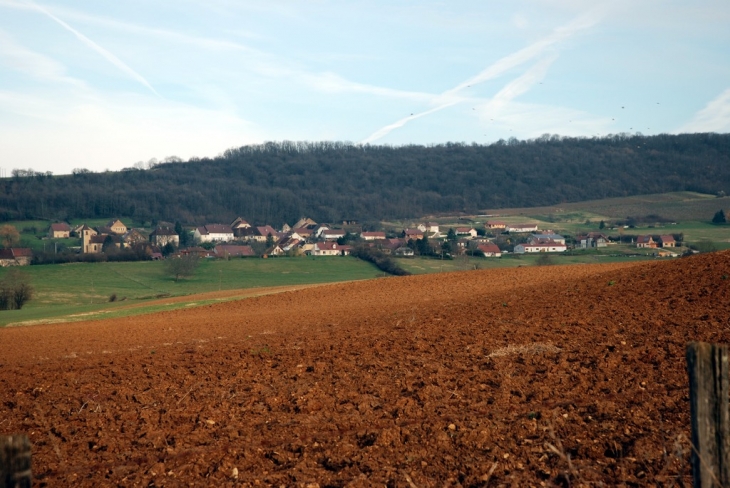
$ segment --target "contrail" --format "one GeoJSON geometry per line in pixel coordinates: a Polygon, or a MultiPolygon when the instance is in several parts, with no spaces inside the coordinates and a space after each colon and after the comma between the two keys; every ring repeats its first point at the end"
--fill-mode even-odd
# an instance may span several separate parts
{"type": "Polygon", "coordinates": [[[544,58],[539,61],[517,78],[513,80],[503,87],[497,94],[493,96],[489,103],[487,104],[488,108],[496,112],[510,101],[522,94],[527,92],[535,83],[544,78],[549,68],[558,57],[555,53],[554,55],[544,58]]]}
{"type": "Polygon", "coordinates": [[[57,23],[75,35],[80,40],[89,47],[94,50],[110,62],[128,75],[142,84],[146,87],[153,93],[159,97],[159,93],[154,89],[146,79],[114,55],[60,19],[44,8],[36,4],[29,0],[26,0],[26,4],[49,17],[57,23]]]}
{"type": "MultiPolygon", "coordinates": [[[[495,78],[514,68],[519,66],[541,55],[550,47],[582,30],[589,28],[596,24],[598,20],[596,15],[583,15],[564,26],[556,29],[548,36],[526,47],[495,62],[476,75],[435,97],[432,101],[437,106],[426,111],[415,114],[379,129],[362,141],[361,144],[371,143],[383,137],[395,129],[403,126],[410,121],[439,111],[469,99],[457,95],[464,89],[495,78]]],[[[519,92],[510,96],[504,90],[517,88],[513,82],[505,86],[498,95],[502,94],[501,101],[504,102],[524,92],[529,88],[528,81],[535,78],[535,73],[544,72],[556,57],[552,56],[548,60],[538,63],[534,68],[527,72],[531,76],[523,76],[514,81],[519,83],[519,92]]]]}

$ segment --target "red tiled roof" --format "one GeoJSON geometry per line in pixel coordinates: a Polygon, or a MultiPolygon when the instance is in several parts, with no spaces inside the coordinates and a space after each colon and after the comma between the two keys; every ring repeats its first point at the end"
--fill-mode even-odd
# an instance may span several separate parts
{"type": "Polygon", "coordinates": [[[483,244],[478,246],[477,248],[478,250],[483,252],[484,253],[501,253],[501,251],[497,245],[492,243],[486,243],[488,244],[483,244]]]}
{"type": "MultiPolygon", "coordinates": [[[[206,234],[231,234],[233,233],[232,229],[228,226],[223,224],[207,224],[202,228],[198,229],[205,229],[206,234]]],[[[203,235],[203,232],[199,232],[203,235]]]]}
{"type": "Polygon", "coordinates": [[[51,230],[55,232],[66,232],[71,230],[69,225],[64,222],[60,222],[62,223],[55,223],[51,224],[51,230]]]}

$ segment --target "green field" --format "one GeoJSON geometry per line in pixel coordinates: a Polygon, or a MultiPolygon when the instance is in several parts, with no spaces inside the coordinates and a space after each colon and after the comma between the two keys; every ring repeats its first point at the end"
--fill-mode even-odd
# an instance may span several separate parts
{"type": "MultiPolygon", "coordinates": [[[[165,274],[162,262],[84,263],[24,267],[22,271],[28,274],[36,295],[22,310],[0,311],[0,326],[25,322],[56,319],[77,320],[94,313],[109,313],[134,303],[142,303],[157,298],[204,293],[209,291],[324,283],[375,278],[383,275],[373,265],[351,257],[298,258],[203,260],[194,276],[175,282],[173,278],[165,274]],[[118,297],[116,302],[109,301],[113,293],[118,297]]],[[[0,279],[9,271],[0,267],[0,279]]]]}
{"type": "MultiPolygon", "coordinates": [[[[353,258],[296,258],[217,260],[203,260],[195,276],[176,282],[164,273],[162,262],[88,263],[34,266],[23,268],[30,276],[37,295],[21,311],[0,311],[0,325],[56,320],[78,320],[84,317],[109,316],[156,311],[186,304],[164,305],[154,304],[154,298],[188,295],[211,291],[311,284],[373,278],[384,275],[373,266],[353,258]],[[130,304],[137,304],[133,312],[129,311],[130,304]],[[115,294],[118,301],[108,301],[115,294]]],[[[695,245],[709,240],[716,249],[730,249],[730,224],[714,225],[709,222],[717,210],[723,209],[730,215],[730,198],[689,192],[671,193],[591,201],[535,208],[488,210],[479,215],[425,216],[417,220],[381,223],[385,229],[397,233],[420,222],[436,221],[445,235],[449,227],[470,226],[480,229],[487,220],[501,220],[507,223],[537,223],[540,229],[573,236],[599,230],[608,236],[682,234],[685,245],[695,245]],[[639,218],[653,215],[661,217],[632,228],[599,228],[599,224],[632,217],[639,218]]],[[[452,260],[413,258],[397,259],[398,264],[413,274],[536,265],[540,256],[507,254],[501,258],[459,257],[452,260]]],[[[651,250],[641,250],[629,245],[620,245],[596,250],[580,250],[550,255],[551,264],[606,263],[630,260],[655,259],[651,250]]],[[[80,239],[47,239],[49,220],[10,221],[20,232],[20,246],[47,252],[80,245],[80,239]]],[[[149,228],[151,223],[123,219],[128,226],[149,228]]],[[[107,218],[84,221],[91,226],[107,224],[107,218]]],[[[8,271],[0,268],[0,279],[8,271]]],[[[75,219],[71,224],[85,223],[75,219]]]]}
{"type": "MultiPolygon", "coordinates": [[[[501,258],[467,257],[462,256],[449,260],[445,260],[426,258],[399,258],[395,261],[403,268],[414,274],[428,274],[433,273],[509,267],[530,266],[538,266],[538,259],[546,254],[505,254],[501,258]]],[[[661,259],[652,256],[650,252],[631,248],[627,246],[616,246],[607,249],[595,250],[580,250],[563,253],[554,253],[548,254],[551,265],[592,264],[661,259]]]]}

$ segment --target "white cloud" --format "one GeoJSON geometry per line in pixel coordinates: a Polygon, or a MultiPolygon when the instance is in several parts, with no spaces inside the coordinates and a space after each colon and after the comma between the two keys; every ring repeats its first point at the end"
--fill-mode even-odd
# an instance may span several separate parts
{"type": "Polygon", "coordinates": [[[67,75],[65,66],[58,62],[43,55],[30,50],[19,44],[9,35],[4,31],[0,29],[0,64],[4,65],[16,71],[21,72],[37,80],[48,82],[65,83],[84,88],[85,84],[81,81],[67,75]]]}
{"type": "Polygon", "coordinates": [[[730,87],[717,97],[708,103],[703,109],[696,113],[694,118],[676,131],[682,133],[687,132],[730,132],[730,87]]]}
{"type": "Polygon", "coordinates": [[[141,160],[145,161],[154,156],[160,159],[174,154],[185,159],[194,156],[207,156],[219,153],[230,147],[259,142],[265,139],[254,125],[229,112],[201,109],[138,95],[68,100],[62,98],[41,98],[9,92],[0,92],[0,106],[21,112],[24,116],[34,118],[31,124],[18,123],[18,118],[7,120],[0,114],[0,134],[2,134],[3,160],[12,162],[13,167],[52,171],[58,174],[69,173],[75,167],[87,167],[92,170],[121,169],[141,160]]]}

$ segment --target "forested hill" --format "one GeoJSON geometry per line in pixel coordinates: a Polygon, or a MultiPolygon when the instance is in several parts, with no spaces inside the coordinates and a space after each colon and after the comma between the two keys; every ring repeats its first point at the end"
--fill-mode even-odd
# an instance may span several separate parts
{"type": "Polygon", "coordinates": [[[564,138],[555,136],[526,141],[510,140],[488,145],[447,144],[432,146],[363,146],[341,143],[271,143],[228,150],[220,157],[159,164],[151,169],[96,173],[76,169],[73,175],[55,176],[16,170],[13,177],[0,180],[0,216],[1,220],[38,218],[59,219],[119,216],[145,220],[157,219],[187,223],[226,222],[240,215],[252,223],[281,225],[306,215],[318,221],[333,222],[345,219],[368,221],[390,218],[416,217],[441,212],[475,212],[479,209],[536,206],[609,197],[688,190],[709,193],[730,192],[730,134],[690,134],[643,137],[623,135],[600,138],[564,138]]]}

